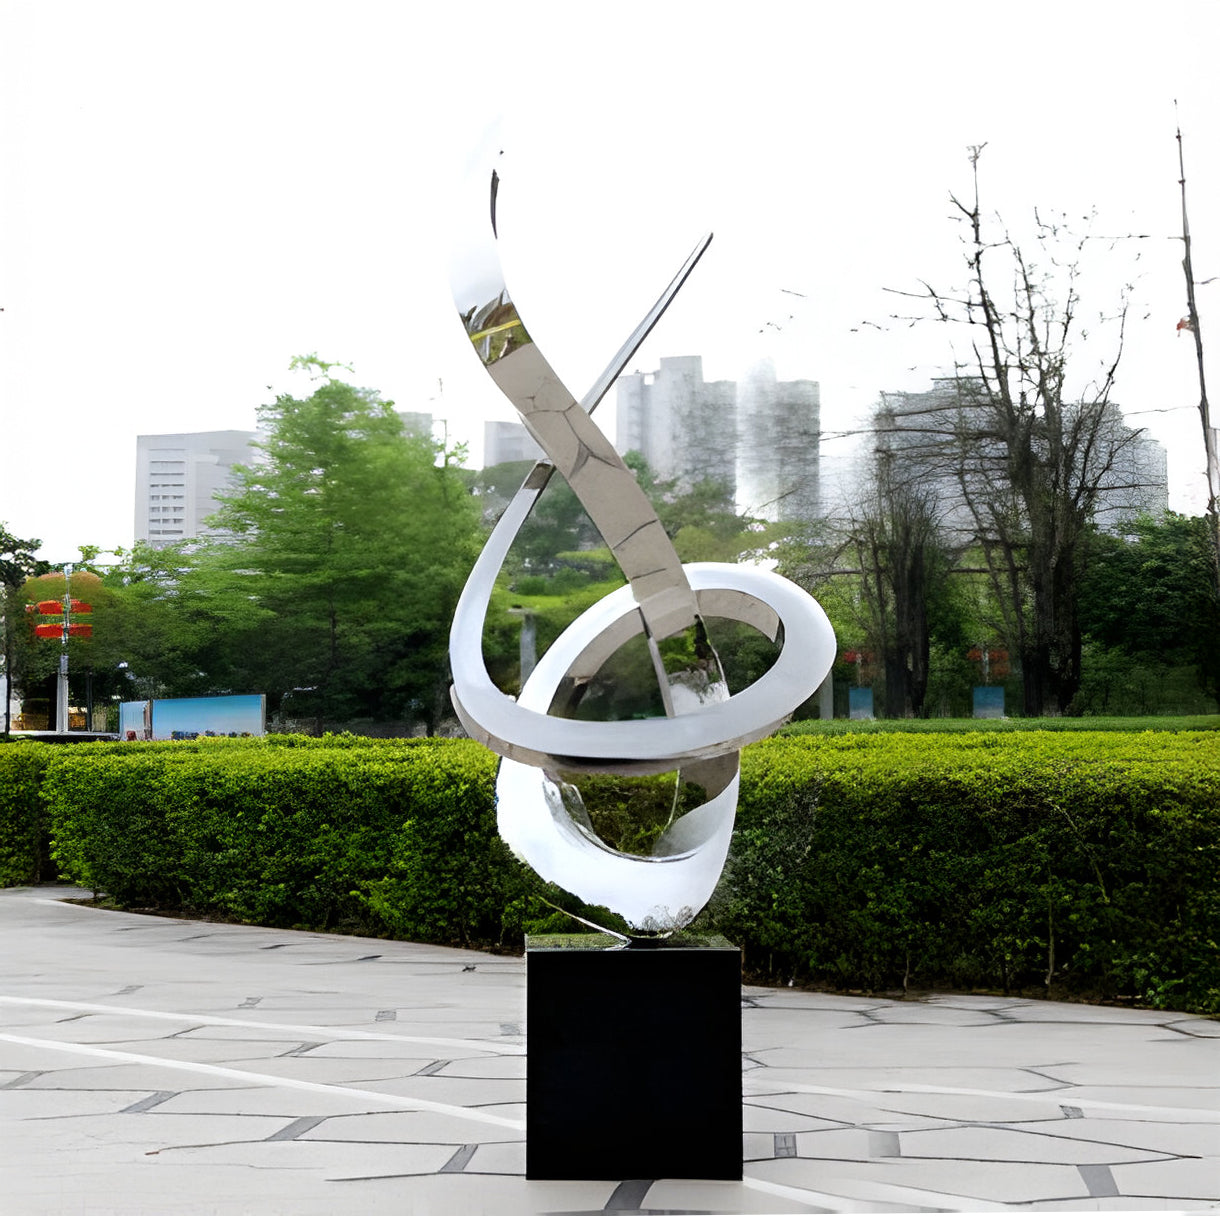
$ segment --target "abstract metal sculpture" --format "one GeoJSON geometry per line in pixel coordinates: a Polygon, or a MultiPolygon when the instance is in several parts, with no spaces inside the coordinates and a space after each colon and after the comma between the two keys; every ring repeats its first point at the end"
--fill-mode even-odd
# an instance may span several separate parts
{"type": "Polygon", "coordinates": [[[761,568],[715,563],[682,564],[644,492],[590,415],[679,290],[712,239],[702,240],[590,390],[578,402],[561,381],[525,329],[505,285],[497,248],[496,205],[501,179],[499,165],[490,169],[490,216],[477,255],[453,281],[459,314],[483,364],[549,458],[537,463],[498,522],[471,573],[455,612],[450,639],[454,708],[467,731],[503,757],[497,780],[498,827],[505,842],[542,876],[590,903],[609,907],[642,933],[664,933],[686,926],[710,898],[722,871],[733,829],[741,746],[773,731],[821,684],[835,657],[834,633],[820,605],[794,584],[761,568]],[[495,687],[483,661],[481,641],[493,585],[515,537],[555,470],[565,478],[610,547],[629,583],[579,616],[543,655],[515,700],[495,687]],[[562,775],[599,772],[632,775],[670,772],[705,791],[706,802],[671,822],[645,858],[608,848],[593,830],[578,791],[562,775]],[[647,643],[667,716],[640,721],[588,722],[566,717],[606,660],[640,633],[647,643]],[[731,696],[704,621],[722,617],[751,626],[782,647],[772,667],[750,686],[731,696]],[[685,632],[695,659],[684,671],[666,671],[660,643],[685,632]]]}

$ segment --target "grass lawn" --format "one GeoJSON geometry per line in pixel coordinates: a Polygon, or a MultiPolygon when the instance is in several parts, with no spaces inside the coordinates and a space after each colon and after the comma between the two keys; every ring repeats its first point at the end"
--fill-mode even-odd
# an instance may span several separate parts
{"type": "Polygon", "coordinates": [[[916,733],[1006,732],[1017,731],[1119,731],[1135,733],[1146,731],[1197,731],[1220,730],[1220,714],[1184,716],[1044,718],[962,719],[937,718],[933,719],[811,720],[793,723],[781,729],[779,735],[875,733],[909,732],[916,733]]]}

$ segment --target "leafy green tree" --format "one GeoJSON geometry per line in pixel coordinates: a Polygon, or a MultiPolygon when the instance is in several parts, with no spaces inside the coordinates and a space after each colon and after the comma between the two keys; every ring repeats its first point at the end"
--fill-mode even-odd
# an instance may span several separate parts
{"type": "Polygon", "coordinates": [[[1220,695],[1220,604],[1211,574],[1212,556],[1209,522],[1206,517],[1189,517],[1170,512],[1162,520],[1143,515],[1130,524],[1131,534],[1122,538],[1095,531],[1089,539],[1090,557],[1081,591],[1081,625],[1088,638],[1128,657],[1163,666],[1194,665],[1204,688],[1213,697],[1220,695]]]}
{"type": "MultiPolygon", "coordinates": [[[[72,598],[90,604],[91,613],[74,617],[74,623],[91,626],[91,637],[72,637],[68,644],[70,701],[74,705],[84,705],[91,696],[95,706],[111,701],[115,696],[131,698],[130,682],[120,664],[129,657],[123,623],[129,615],[122,593],[94,572],[74,568],[68,583],[72,598]]],[[[14,632],[13,664],[16,681],[23,693],[26,708],[38,713],[40,700],[53,706],[61,645],[57,639],[36,639],[32,626],[39,618],[26,614],[25,609],[45,600],[63,601],[66,583],[62,571],[52,570],[29,578],[15,596],[14,624],[18,613],[25,618],[24,628],[14,632]]]]}
{"type": "Polygon", "coordinates": [[[431,440],[408,433],[389,401],[329,377],[329,366],[311,357],[302,362],[319,368],[327,377],[307,399],[283,395],[259,411],[262,457],[236,472],[236,481],[212,521],[224,534],[167,552],[159,569],[151,563],[136,583],[145,598],[172,602],[180,619],[175,629],[181,663],[195,662],[213,691],[266,691],[273,709],[289,698],[287,710],[334,719],[415,717],[433,728],[446,709],[448,624],[478,545],[477,509],[455,466],[456,453],[441,452],[431,440]]]}
{"type": "Polygon", "coordinates": [[[24,603],[20,601],[18,593],[27,579],[48,569],[48,563],[35,556],[42,543],[36,539],[21,539],[9,532],[5,524],[0,523],[0,595],[2,602],[4,637],[4,673],[6,685],[4,694],[3,729],[5,737],[9,736],[11,726],[10,703],[13,689],[17,687],[15,664],[16,641],[19,634],[24,638],[24,603]],[[11,679],[13,688],[7,686],[11,679]]]}

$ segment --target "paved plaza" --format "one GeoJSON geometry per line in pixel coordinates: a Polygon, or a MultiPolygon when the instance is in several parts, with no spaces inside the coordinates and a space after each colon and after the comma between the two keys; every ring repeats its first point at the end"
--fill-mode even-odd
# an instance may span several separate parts
{"type": "Polygon", "coordinates": [[[318,1213],[748,1213],[1042,1210],[1186,1210],[1220,1208],[1220,1022],[1187,1015],[987,996],[938,995],[903,1001],[747,987],[743,991],[744,1180],[739,1183],[614,1178],[577,1182],[527,1181],[524,1176],[525,976],[524,960],[423,945],[97,911],[63,901],[78,892],[46,887],[0,891],[0,1213],[23,1214],[318,1213]]]}

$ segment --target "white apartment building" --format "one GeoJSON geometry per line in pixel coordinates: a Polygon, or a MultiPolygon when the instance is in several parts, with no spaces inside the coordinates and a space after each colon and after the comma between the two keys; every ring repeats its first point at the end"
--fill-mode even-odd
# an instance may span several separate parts
{"type": "Polygon", "coordinates": [[[207,534],[210,530],[203,521],[219,509],[215,494],[231,484],[234,464],[250,464],[258,453],[250,446],[256,437],[255,431],[220,431],[137,436],[135,496],[135,538],[160,547],[207,534]]]}
{"type": "Polygon", "coordinates": [[[675,479],[687,486],[705,477],[731,485],[738,508],[752,515],[777,520],[816,518],[819,513],[820,392],[814,380],[779,381],[770,360],[754,365],[743,381],[704,381],[700,356],[662,357],[657,372],[623,375],[618,380],[616,449],[621,453],[640,451],[659,479],[675,479]]]}
{"type": "Polygon", "coordinates": [[[542,459],[545,453],[521,423],[508,421],[484,421],[484,444],[483,467],[490,467],[504,463],[542,459]]]}

